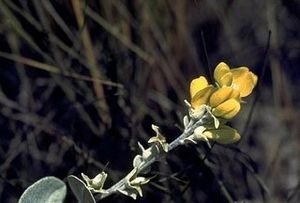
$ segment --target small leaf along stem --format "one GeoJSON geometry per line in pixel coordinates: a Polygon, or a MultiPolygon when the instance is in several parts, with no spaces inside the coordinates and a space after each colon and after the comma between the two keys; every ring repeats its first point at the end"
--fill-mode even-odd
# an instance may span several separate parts
{"type": "MultiPolygon", "coordinates": [[[[204,114],[201,118],[196,120],[192,119],[189,121],[182,134],[178,136],[175,140],[170,143],[168,147],[168,152],[183,144],[185,139],[193,134],[195,129],[200,126],[201,126],[208,123],[209,121],[208,117],[210,117],[210,115],[204,114]]],[[[107,188],[105,193],[96,195],[95,197],[96,201],[102,200],[103,199],[113,194],[118,192],[120,190],[124,189],[126,186],[127,180],[128,182],[127,177],[129,175],[127,175],[118,182],[109,188],[108,189],[107,188]]],[[[150,159],[146,159],[140,163],[139,168],[138,166],[136,173],[137,175],[141,172],[146,169],[150,166],[156,161],[157,161],[160,156],[165,151],[161,150],[160,149],[160,153],[150,159]]],[[[133,173],[133,171],[137,169],[135,168],[133,170],[128,173],[129,174],[133,173]]]]}

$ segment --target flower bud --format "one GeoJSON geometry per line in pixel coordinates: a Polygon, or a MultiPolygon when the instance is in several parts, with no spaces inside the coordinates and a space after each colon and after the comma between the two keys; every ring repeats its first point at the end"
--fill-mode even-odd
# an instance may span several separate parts
{"type": "Polygon", "coordinates": [[[234,129],[226,125],[222,125],[217,129],[213,129],[205,130],[202,134],[202,136],[204,136],[209,140],[211,140],[215,141],[220,144],[231,144],[237,142],[239,139],[240,141],[240,134],[234,129]]]}
{"type": "Polygon", "coordinates": [[[205,77],[201,76],[200,77],[193,80],[192,81],[190,85],[191,103],[191,104],[193,108],[197,108],[203,105],[203,104],[207,104],[210,96],[214,90],[214,87],[211,85],[209,85],[205,77]]]}
{"type": "Polygon", "coordinates": [[[222,62],[218,64],[214,72],[214,77],[216,81],[219,85],[221,87],[226,86],[230,86],[232,83],[233,77],[229,67],[226,63],[222,62]]]}

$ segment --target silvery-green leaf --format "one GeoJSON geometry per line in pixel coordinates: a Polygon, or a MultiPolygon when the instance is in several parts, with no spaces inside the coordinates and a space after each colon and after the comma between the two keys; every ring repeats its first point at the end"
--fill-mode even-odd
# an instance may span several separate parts
{"type": "Polygon", "coordinates": [[[142,156],[143,160],[146,159],[151,156],[151,152],[150,148],[146,149],[144,148],[140,142],[138,142],[138,144],[142,152],[142,156]]]}
{"type": "Polygon", "coordinates": [[[154,131],[155,131],[157,135],[160,134],[159,129],[159,127],[153,124],[151,126],[154,131]]]}
{"type": "Polygon", "coordinates": [[[197,144],[197,142],[195,141],[193,136],[189,136],[191,137],[188,137],[184,139],[183,138],[183,143],[188,143],[189,142],[195,144],[197,144]]]}
{"type": "Polygon", "coordinates": [[[150,147],[146,149],[138,142],[138,144],[140,148],[142,151],[142,160],[144,161],[152,158],[156,156],[159,152],[159,150],[157,146],[153,145],[150,147]]]}
{"type": "Polygon", "coordinates": [[[214,121],[214,126],[217,130],[220,124],[220,122],[218,118],[213,114],[209,108],[207,108],[208,113],[210,114],[214,121]]]}
{"type": "Polygon", "coordinates": [[[187,127],[189,123],[189,119],[187,115],[185,115],[183,119],[183,123],[185,128],[187,127]]]}
{"type": "Polygon", "coordinates": [[[191,104],[186,100],[184,100],[185,105],[190,108],[192,108],[191,104]]]}
{"type": "Polygon", "coordinates": [[[140,149],[142,152],[142,154],[145,150],[145,149],[141,143],[139,142],[138,141],[138,145],[140,149]]]}
{"type": "Polygon", "coordinates": [[[208,137],[204,137],[204,140],[207,144],[210,149],[211,147],[211,145],[208,139],[206,138],[208,137]]]}
{"type": "Polygon", "coordinates": [[[137,177],[135,178],[129,182],[129,184],[127,188],[130,188],[136,190],[136,191],[139,195],[141,198],[143,195],[141,186],[148,183],[150,180],[149,178],[141,177],[137,177]]]}
{"type": "Polygon", "coordinates": [[[213,114],[214,124],[214,125],[217,130],[220,124],[218,117],[217,119],[213,114]]]}
{"type": "Polygon", "coordinates": [[[131,181],[130,182],[131,185],[140,185],[148,183],[150,180],[149,178],[141,177],[137,177],[131,181]]]}
{"type": "MultiPolygon", "coordinates": [[[[138,142],[138,145],[142,152],[142,154],[140,155],[138,155],[134,158],[133,163],[135,169],[136,167],[136,169],[140,167],[142,163],[143,163],[149,159],[151,159],[151,156],[153,156],[152,149],[152,145],[150,148],[146,149],[142,146],[142,144],[138,142]]],[[[144,172],[148,172],[150,169],[150,167],[143,169],[144,172]]]]}
{"type": "Polygon", "coordinates": [[[141,186],[149,182],[150,180],[149,178],[141,177],[137,177],[138,173],[138,169],[136,168],[135,168],[125,177],[126,183],[123,187],[118,189],[119,192],[123,194],[131,197],[134,199],[136,199],[137,195],[141,196],[142,198],[142,191],[141,186]]]}
{"type": "Polygon", "coordinates": [[[118,189],[119,192],[134,199],[135,200],[136,200],[138,193],[135,189],[118,189]]]}
{"type": "Polygon", "coordinates": [[[86,175],[82,173],[81,174],[82,177],[86,183],[86,185],[91,185],[92,184],[92,180],[86,175]]]}
{"type": "Polygon", "coordinates": [[[140,155],[136,155],[133,160],[133,167],[135,168],[139,167],[143,160],[142,156],[140,155]]]}
{"type": "Polygon", "coordinates": [[[203,126],[198,126],[200,127],[197,127],[194,131],[195,136],[200,138],[201,136],[202,138],[203,132],[207,129],[203,126]]]}
{"type": "Polygon", "coordinates": [[[201,119],[205,113],[208,107],[206,105],[202,105],[202,106],[195,109],[193,108],[189,108],[189,114],[192,119],[197,120],[201,119]]]}
{"type": "Polygon", "coordinates": [[[102,189],[104,185],[104,183],[107,177],[107,173],[103,172],[99,173],[93,180],[93,186],[97,188],[94,189],[98,190],[102,190],[102,189]]]}
{"type": "Polygon", "coordinates": [[[72,175],[68,177],[68,181],[72,191],[74,194],[76,198],[79,203],[96,203],[96,202],[93,196],[90,191],[86,186],[84,182],[75,176],[72,175]]]}
{"type": "Polygon", "coordinates": [[[156,136],[152,137],[148,140],[148,143],[158,143],[162,148],[165,152],[168,152],[169,145],[168,144],[166,141],[166,139],[160,132],[159,127],[153,124],[152,125],[152,129],[156,132],[156,136]]]}
{"type": "Polygon", "coordinates": [[[206,142],[208,145],[210,149],[211,147],[211,146],[209,142],[209,140],[204,134],[205,129],[206,131],[206,127],[202,126],[197,127],[194,131],[194,135],[193,133],[194,137],[193,138],[197,140],[201,140],[206,142]]]}
{"type": "Polygon", "coordinates": [[[66,195],[66,186],[64,182],[57,178],[50,176],[51,177],[46,177],[39,180],[26,189],[19,200],[18,203],[61,203],[63,202],[66,195]]]}
{"type": "Polygon", "coordinates": [[[91,179],[86,175],[82,173],[81,174],[81,175],[85,181],[88,188],[94,192],[103,193],[105,193],[105,190],[103,188],[105,181],[107,177],[107,173],[103,172],[101,172],[92,179],[91,179]]]}

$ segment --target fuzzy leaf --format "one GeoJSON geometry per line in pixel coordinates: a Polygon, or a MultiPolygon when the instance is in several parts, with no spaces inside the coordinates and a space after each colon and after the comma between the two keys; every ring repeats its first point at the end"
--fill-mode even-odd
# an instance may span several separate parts
{"type": "Polygon", "coordinates": [[[92,192],[103,193],[107,192],[103,189],[103,188],[105,181],[107,177],[107,173],[103,172],[101,172],[92,179],[91,179],[86,175],[82,173],[81,174],[81,175],[85,181],[88,189],[94,191],[92,192]]]}
{"type": "Polygon", "coordinates": [[[66,195],[66,186],[64,182],[59,179],[55,177],[49,176],[51,177],[45,177],[39,180],[27,188],[19,200],[18,203],[61,203],[63,202],[66,195]]]}
{"type": "Polygon", "coordinates": [[[189,119],[187,115],[185,115],[183,119],[183,123],[185,128],[187,127],[189,123],[189,119]]]}
{"type": "Polygon", "coordinates": [[[167,141],[166,143],[166,138],[161,134],[158,126],[152,124],[152,129],[156,132],[156,136],[152,137],[148,140],[148,143],[159,143],[159,144],[165,152],[168,152],[168,146],[169,148],[167,141]]]}
{"type": "Polygon", "coordinates": [[[84,182],[75,176],[72,175],[68,177],[68,181],[72,191],[76,198],[79,203],[96,203],[96,202],[93,196],[90,191],[86,186],[84,182]]]}

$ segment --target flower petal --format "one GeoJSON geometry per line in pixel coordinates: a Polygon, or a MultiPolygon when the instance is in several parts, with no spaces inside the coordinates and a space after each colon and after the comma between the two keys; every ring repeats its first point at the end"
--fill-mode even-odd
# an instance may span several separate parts
{"type": "Polygon", "coordinates": [[[193,108],[197,108],[203,105],[203,104],[207,104],[209,100],[209,98],[213,92],[214,91],[214,87],[211,85],[210,85],[205,88],[199,91],[193,96],[191,100],[191,104],[193,108]]]}
{"type": "Polygon", "coordinates": [[[238,91],[240,92],[241,97],[245,97],[249,95],[252,91],[255,86],[256,86],[257,80],[257,76],[251,72],[249,70],[247,67],[239,67],[241,68],[232,69],[231,71],[233,75],[232,87],[238,91]]]}
{"type": "Polygon", "coordinates": [[[229,66],[226,63],[222,62],[221,61],[216,67],[214,71],[214,78],[219,85],[221,87],[225,85],[228,86],[231,84],[232,80],[232,74],[231,74],[229,66]]]}
{"type": "Polygon", "coordinates": [[[230,87],[223,86],[223,87],[215,91],[211,96],[209,102],[211,107],[215,107],[219,105],[229,99],[234,98],[238,100],[239,100],[239,92],[230,87]]]}
{"type": "Polygon", "coordinates": [[[217,107],[213,108],[212,112],[215,116],[220,117],[226,119],[230,119],[232,118],[239,112],[240,108],[240,104],[237,100],[232,98],[232,99],[227,100],[219,105],[217,107]]]}
{"type": "Polygon", "coordinates": [[[220,78],[219,84],[221,84],[223,86],[231,86],[233,80],[233,76],[231,72],[229,72],[225,74],[220,78]]]}
{"type": "Polygon", "coordinates": [[[190,86],[190,93],[192,99],[194,97],[196,93],[205,88],[208,86],[208,83],[205,77],[201,76],[200,77],[195,79],[191,81],[190,86]]]}

